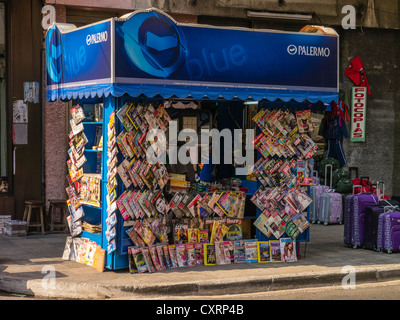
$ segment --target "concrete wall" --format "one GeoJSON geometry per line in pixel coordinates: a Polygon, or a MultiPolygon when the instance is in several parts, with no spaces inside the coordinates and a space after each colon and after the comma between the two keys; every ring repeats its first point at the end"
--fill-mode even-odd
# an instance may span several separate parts
{"type": "Polygon", "coordinates": [[[353,143],[345,139],[344,146],[345,152],[348,158],[349,165],[359,167],[360,176],[369,176],[372,181],[383,180],[388,194],[400,194],[399,167],[399,143],[400,133],[398,125],[400,109],[400,83],[399,79],[400,55],[400,30],[393,30],[372,29],[366,28],[362,33],[358,30],[341,32],[341,78],[340,87],[350,95],[353,82],[343,75],[350,60],[358,55],[363,62],[368,81],[371,89],[371,94],[367,100],[366,143],[353,143]]]}

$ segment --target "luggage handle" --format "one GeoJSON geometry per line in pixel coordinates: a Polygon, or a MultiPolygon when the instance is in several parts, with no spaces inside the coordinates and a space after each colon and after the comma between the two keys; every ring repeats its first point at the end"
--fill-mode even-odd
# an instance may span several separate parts
{"type": "Polygon", "coordinates": [[[330,168],[330,173],[331,171],[330,178],[330,182],[329,187],[332,188],[333,169],[333,165],[331,164],[327,164],[325,167],[325,185],[327,185],[326,182],[327,184],[326,178],[327,180],[327,169],[330,168]]]}
{"type": "Polygon", "coordinates": [[[360,188],[360,193],[357,194],[361,194],[362,192],[362,186],[360,185],[353,185],[353,196],[355,193],[354,194],[355,188],[360,188]]]}
{"type": "Polygon", "coordinates": [[[361,185],[363,181],[366,180],[368,182],[370,182],[370,180],[369,176],[362,176],[364,177],[360,177],[361,183],[361,185]]]}
{"type": "Polygon", "coordinates": [[[351,175],[352,171],[355,171],[356,173],[355,179],[356,178],[358,177],[358,167],[349,167],[349,171],[350,177],[351,179],[351,175]]]}
{"type": "Polygon", "coordinates": [[[399,206],[391,206],[393,205],[384,207],[384,213],[391,212],[399,211],[400,210],[399,206]]]}
{"type": "Polygon", "coordinates": [[[384,182],[383,180],[379,180],[378,182],[377,180],[376,189],[376,193],[378,197],[378,200],[384,200],[385,191],[385,187],[384,182]],[[380,184],[382,184],[382,191],[379,187],[380,184]]]}

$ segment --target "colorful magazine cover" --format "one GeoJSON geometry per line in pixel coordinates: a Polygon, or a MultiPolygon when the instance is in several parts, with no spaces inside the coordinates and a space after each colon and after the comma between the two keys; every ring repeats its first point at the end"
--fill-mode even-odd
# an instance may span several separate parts
{"type": "Polygon", "coordinates": [[[280,241],[278,240],[270,240],[270,256],[271,262],[282,262],[281,254],[280,241]]]}
{"type": "Polygon", "coordinates": [[[152,260],[149,248],[148,247],[144,247],[142,248],[141,248],[143,256],[147,266],[148,270],[148,272],[152,273],[156,272],[156,270],[152,261],[152,260]]]}
{"type": "Polygon", "coordinates": [[[222,241],[229,228],[224,224],[220,223],[218,220],[214,220],[211,233],[211,237],[210,242],[213,243],[217,241],[222,241]]]}
{"type": "Polygon", "coordinates": [[[222,265],[226,264],[225,254],[224,253],[223,242],[221,241],[218,241],[214,242],[215,246],[215,250],[216,264],[218,265],[222,265]]]}
{"type": "Polygon", "coordinates": [[[180,221],[173,221],[173,235],[175,244],[182,243],[187,243],[188,241],[188,223],[184,220],[180,221]]]}
{"type": "Polygon", "coordinates": [[[195,253],[195,261],[196,265],[203,265],[204,263],[204,244],[202,243],[194,243],[195,253]]]}
{"type": "Polygon", "coordinates": [[[234,263],[234,245],[233,241],[224,241],[223,244],[223,249],[225,258],[225,262],[226,264],[230,264],[234,263]]]}
{"type": "Polygon", "coordinates": [[[178,268],[179,266],[177,261],[176,250],[176,245],[174,244],[170,245],[168,245],[168,251],[170,256],[171,262],[172,267],[174,268],[178,268]]]}
{"type": "Polygon", "coordinates": [[[302,186],[309,186],[313,184],[313,179],[312,174],[314,166],[314,159],[309,159],[305,160],[297,160],[297,185],[302,186]]]}
{"type": "Polygon", "coordinates": [[[209,233],[208,229],[203,229],[199,230],[199,242],[202,243],[208,243],[209,241],[209,233]]]}
{"type": "Polygon", "coordinates": [[[296,111],[296,116],[299,133],[302,133],[313,132],[313,127],[311,115],[311,110],[302,110],[300,111],[296,111]]]}
{"type": "Polygon", "coordinates": [[[173,268],[173,266],[169,252],[168,248],[168,244],[164,244],[162,245],[162,249],[163,251],[165,264],[167,269],[169,269],[173,268]]]}
{"type": "Polygon", "coordinates": [[[156,246],[151,246],[150,245],[149,250],[153,264],[157,272],[163,270],[161,266],[157,250],[156,246]]]}
{"type": "Polygon", "coordinates": [[[196,262],[195,249],[194,243],[188,243],[186,244],[187,258],[187,266],[190,267],[196,266],[196,262]]]}
{"type": "Polygon", "coordinates": [[[245,246],[244,240],[236,240],[233,242],[234,248],[234,263],[246,263],[246,259],[245,246]]]}
{"type": "Polygon", "coordinates": [[[182,243],[180,244],[176,244],[176,256],[179,268],[180,267],[186,267],[188,266],[187,259],[187,254],[186,243],[182,243]]]}
{"type": "Polygon", "coordinates": [[[257,251],[257,240],[253,240],[245,240],[245,249],[246,259],[246,263],[256,263],[258,262],[257,251]]]}
{"type": "Polygon", "coordinates": [[[227,217],[226,224],[228,228],[225,238],[227,240],[241,240],[243,236],[242,231],[242,219],[238,219],[228,218],[227,217]]]}
{"type": "Polygon", "coordinates": [[[215,244],[207,243],[208,244],[204,244],[204,264],[207,265],[215,265],[216,263],[216,259],[215,244]]]}
{"type": "Polygon", "coordinates": [[[258,257],[258,262],[260,263],[264,263],[271,262],[270,253],[270,242],[268,241],[260,241],[257,243],[258,257]]]}
{"type": "Polygon", "coordinates": [[[188,243],[194,243],[199,242],[199,231],[201,231],[197,228],[188,228],[188,243]]]}
{"type": "Polygon", "coordinates": [[[280,241],[280,246],[281,256],[282,262],[293,262],[297,261],[296,242],[296,241],[290,238],[281,238],[280,241]]]}

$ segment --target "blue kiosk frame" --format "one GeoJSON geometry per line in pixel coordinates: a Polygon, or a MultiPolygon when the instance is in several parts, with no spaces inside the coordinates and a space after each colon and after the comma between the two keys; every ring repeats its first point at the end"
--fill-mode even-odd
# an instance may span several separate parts
{"type": "MultiPolygon", "coordinates": [[[[107,146],[107,127],[110,114],[122,107],[126,100],[144,96],[150,99],[155,97],[185,99],[265,100],[272,101],[321,102],[327,105],[338,100],[339,36],[238,28],[225,28],[179,23],[162,11],[152,8],[147,10],[137,11],[119,18],[113,18],[79,28],[72,25],[56,24],[49,28],[46,37],[47,101],[64,100],[78,100],[87,103],[103,102],[103,123],[84,123],[85,131],[90,137],[95,127],[102,124],[103,146],[107,146]]],[[[91,239],[107,250],[107,241],[105,233],[107,178],[107,152],[102,152],[101,207],[84,206],[87,222],[102,223],[101,235],[83,231],[81,236],[91,239]]],[[[128,267],[127,249],[132,243],[125,231],[127,227],[119,216],[117,227],[117,250],[106,256],[106,268],[113,270],[128,267]]],[[[99,151],[86,149],[85,154],[88,160],[83,172],[93,172],[93,159],[99,151]]],[[[309,232],[305,232],[298,241],[309,241],[309,232]]],[[[249,195],[257,189],[257,184],[253,182],[249,189],[249,195]]],[[[257,230],[257,239],[266,240],[265,236],[257,230]]]]}

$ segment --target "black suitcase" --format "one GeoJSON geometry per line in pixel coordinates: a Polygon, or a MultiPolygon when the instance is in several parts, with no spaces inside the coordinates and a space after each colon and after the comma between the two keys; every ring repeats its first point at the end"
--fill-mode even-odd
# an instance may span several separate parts
{"type": "Polygon", "coordinates": [[[377,250],[377,241],[378,225],[378,221],[379,217],[384,211],[384,206],[381,204],[365,208],[365,213],[364,236],[364,240],[365,238],[364,247],[366,249],[373,250],[377,250]]]}

